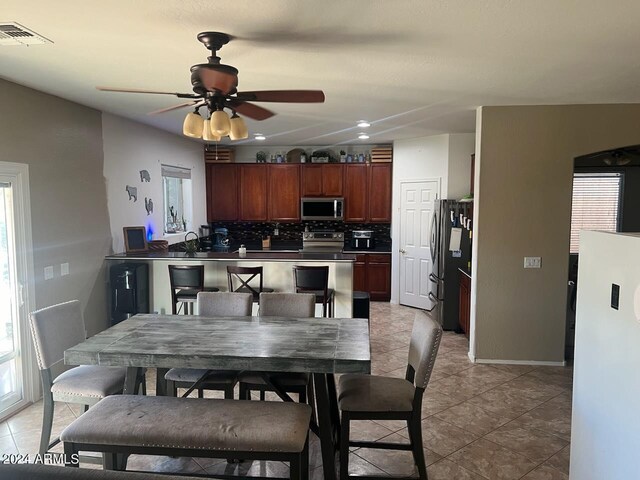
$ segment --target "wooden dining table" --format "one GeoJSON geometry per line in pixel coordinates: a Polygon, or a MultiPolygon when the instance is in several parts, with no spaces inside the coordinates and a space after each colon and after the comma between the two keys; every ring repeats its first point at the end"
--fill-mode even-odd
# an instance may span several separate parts
{"type": "MultiPolygon", "coordinates": [[[[128,367],[123,393],[133,395],[136,382],[144,368],[157,368],[156,396],[166,394],[164,375],[169,368],[189,368],[262,372],[266,380],[271,381],[268,373],[297,372],[308,373],[312,377],[317,423],[313,426],[321,441],[324,479],[336,480],[335,456],[339,445],[339,419],[334,374],[349,373],[370,373],[370,345],[368,320],[348,318],[298,318],[269,316],[239,317],[216,317],[146,314],[138,314],[100,333],[65,351],[65,363],[71,365],[95,365],[128,367]]],[[[272,384],[282,399],[291,400],[276,384],[272,384]]]]}

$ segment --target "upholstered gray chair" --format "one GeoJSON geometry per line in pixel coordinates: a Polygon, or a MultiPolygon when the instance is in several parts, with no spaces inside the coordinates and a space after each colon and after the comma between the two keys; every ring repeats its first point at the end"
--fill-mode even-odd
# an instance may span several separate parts
{"type": "Polygon", "coordinates": [[[380,376],[355,374],[345,374],[340,377],[338,384],[338,401],[341,412],[340,459],[340,479],[359,478],[348,475],[349,446],[359,447],[404,450],[411,450],[421,480],[427,480],[427,475],[422,442],[421,419],[421,409],[423,394],[426,388],[434,365],[442,334],[442,328],[435,320],[420,311],[415,316],[409,351],[408,362],[405,379],[380,376]],[[409,444],[349,440],[350,420],[406,420],[410,440],[409,444]]]}
{"type": "MultiPolygon", "coordinates": [[[[259,299],[259,316],[273,316],[309,318],[315,316],[315,308],[316,298],[314,294],[306,293],[261,293],[259,299]]],[[[287,393],[297,393],[299,400],[302,404],[307,401],[307,389],[310,375],[302,373],[279,373],[270,375],[271,379],[287,393]]],[[[255,372],[242,372],[239,377],[240,385],[240,399],[250,399],[251,391],[260,391],[260,400],[265,400],[265,391],[273,391],[266,383],[262,375],[255,372]]]]}
{"type": "MultiPolygon", "coordinates": [[[[238,372],[234,371],[212,371],[204,369],[173,368],[164,375],[167,382],[167,390],[170,395],[177,396],[177,388],[190,388],[200,380],[202,380],[197,387],[198,397],[202,398],[205,390],[225,391],[225,398],[233,399],[233,390],[237,382],[238,372]]],[[[253,297],[251,293],[216,292],[199,292],[197,295],[198,311],[201,316],[219,317],[250,316],[252,311],[253,297]]]]}
{"type": "Polygon", "coordinates": [[[43,421],[39,453],[43,455],[59,442],[59,438],[50,443],[55,401],[85,405],[85,409],[107,396],[122,392],[125,380],[126,368],[87,365],[65,369],[63,356],[65,350],[82,342],[87,338],[79,300],[74,300],[38,310],[30,314],[30,325],[42,382],[44,407],[43,412],[43,421]]]}

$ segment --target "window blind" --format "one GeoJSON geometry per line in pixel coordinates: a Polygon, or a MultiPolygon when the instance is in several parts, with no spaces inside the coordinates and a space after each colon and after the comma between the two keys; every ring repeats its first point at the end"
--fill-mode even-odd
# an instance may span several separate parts
{"type": "Polygon", "coordinates": [[[598,174],[574,173],[572,205],[570,253],[578,253],[579,247],[580,230],[596,230],[616,232],[619,230],[620,198],[622,179],[621,174],[598,174]]]}
{"type": "Polygon", "coordinates": [[[187,168],[177,167],[175,166],[161,165],[162,175],[164,177],[168,177],[186,179],[191,179],[191,170],[187,168]]]}

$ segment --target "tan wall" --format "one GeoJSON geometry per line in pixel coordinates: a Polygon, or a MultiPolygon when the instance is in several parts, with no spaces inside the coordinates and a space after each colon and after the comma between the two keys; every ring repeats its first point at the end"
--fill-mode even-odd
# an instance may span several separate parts
{"type": "Polygon", "coordinates": [[[5,81],[0,80],[0,161],[29,164],[35,279],[35,299],[37,308],[76,298],[83,303],[88,333],[93,334],[107,327],[105,272],[103,257],[110,252],[111,240],[103,165],[101,113],[96,110],[5,81]],[[44,266],[54,266],[54,279],[44,281],[44,266]],[[60,277],[60,263],[70,263],[70,276],[60,277]]]}
{"type": "Polygon", "coordinates": [[[561,362],[564,358],[564,339],[573,161],[576,156],[615,147],[640,143],[640,105],[574,105],[556,106],[481,107],[478,117],[478,147],[476,159],[476,195],[473,296],[474,344],[471,348],[477,359],[561,362]],[[542,270],[523,269],[523,256],[542,256],[542,270]]]}

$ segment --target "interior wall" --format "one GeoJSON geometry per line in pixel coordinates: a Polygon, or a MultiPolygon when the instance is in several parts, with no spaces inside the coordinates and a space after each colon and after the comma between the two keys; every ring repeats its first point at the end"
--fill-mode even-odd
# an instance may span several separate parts
{"type": "Polygon", "coordinates": [[[153,231],[153,239],[164,239],[172,243],[184,241],[184,233],[165,235],[163,231],[163,193],[161,171],[162,164],[187,168],[191,169],[192,193],[192,218],[187,218],[187,230],[198,232],[199,225],[206,224],[206,181],[203,148],[200,143],[116,116],[104,113],[103,118],[104,166],[104,177],[106,178],[108,206],[110,217],[109,221],[113,238],[112,247],[114,252],[124,252],[123,226],[144,226],[153,231]],[[126,189],[127,184],[137,188],[137,200],[130,199],[126,189]],[[145,198],[153,200],[153,212],[149,215],[145,207],[145,198]],[[148,170],[151,181],[142,181],[140,170],[148,170]]]}
{"type": "Polygon", "coordinates": [[[447,188],[448,194],[448,198],[457,199],[470,194],[471,168],[471,156],[475,151],[475,133],[469,134],[449,134],[449,144],[448,167],[447,172],[448,184],[447,188]]]}
{"type": "Polygon", "coordinates": [[[0,161],[20,163],[29,165],[35,284],[35,305],[39,308],[78,298],[84,307],[84,317],[89,335],[99,332],[107,326],[104,256],[109,253],[111,242],[103,166],[101,113],[98,111],[0,79],[0,103],[2,110],[0,117],[0,161]],[[53,266],[54,278],[44,281],[45,266],[53,266]],[[60,263],[69,263],[69,275],[61,277],[60,263]]]}
{"type": "Polygon", "coordinates": [[[584,232],[581,237],[577,302],[576,345],[574,370],[570,478],[574,480],[625,480],[640,477],[640,464],[637,460],[637,453],[640,448],[640,417],[632,413],[637,409],[640,392],[637,369],[640,362],[640,278],[640,237],[599,232],[584,232]],[[610,307],[611,283],[620,286],[620,302],[618,311],[610,307]]]}
{"type": "Polygon", "coordinates": [[[564,358],[564,335],[566,312],[572,178],[574,157],[619,146],[640,143],[640,104],[627,105],[589,105],[482,107],[478,115],[478,143],[476,152],[475,239],[473,250],[472,313],[473,344],[470,349],[480,361],[562,362],[564,358]],[[542,256],[542,269],[523,269],[523,256],[542,256]]]}

